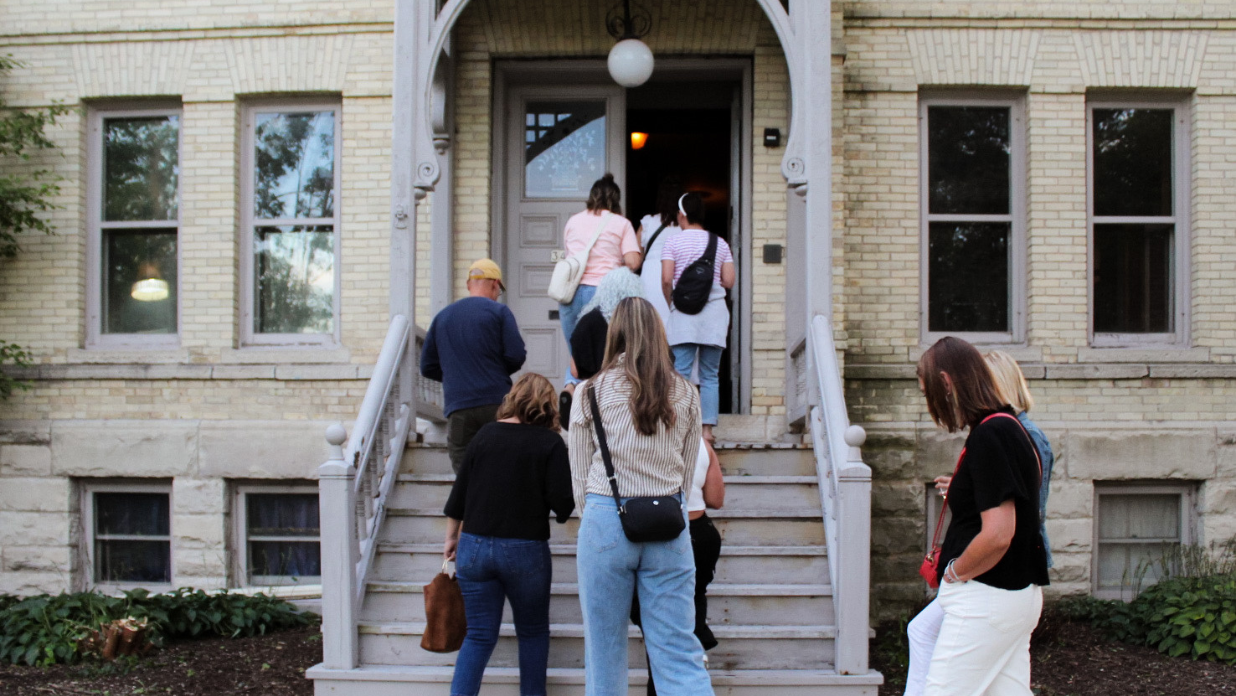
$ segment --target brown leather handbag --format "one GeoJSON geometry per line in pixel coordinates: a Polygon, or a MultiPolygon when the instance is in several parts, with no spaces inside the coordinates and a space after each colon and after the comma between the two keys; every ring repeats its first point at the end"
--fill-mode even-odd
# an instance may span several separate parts
{"type": "Polygon", "coordinates": [[[467,630],[463,596],[458,583],[453,575],[447,573],[447,562],[444,561],[441,572],[427,585],[423,589],[426,618],[426,624],[421,643],[421,648],[427,651],[438,653],[448,653],[458,651],[461,647],[467,630]]]}

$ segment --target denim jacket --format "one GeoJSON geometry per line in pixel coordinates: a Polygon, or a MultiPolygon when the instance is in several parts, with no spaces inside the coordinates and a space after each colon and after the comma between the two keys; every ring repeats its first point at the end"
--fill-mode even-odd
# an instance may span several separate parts
{"type": "Polygon", "coordinates": [[[1042,463],[1042,476],[1039,496],[1041,533],[1046,553],[1047,564],[1049,568],[1053,567],[1051,548],[1045,526],[1047,500],[1049,493],[1049,487],[1054,460],[1054,456],[1049,442],[1045,434],[1029,417],[1026,411],[1022,411],[1017,417],[1025,428],[1038,452],[1042,463]]]}

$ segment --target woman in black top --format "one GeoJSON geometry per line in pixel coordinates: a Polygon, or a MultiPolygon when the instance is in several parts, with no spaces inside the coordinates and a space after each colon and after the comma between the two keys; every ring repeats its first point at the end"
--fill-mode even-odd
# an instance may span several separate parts
{"type": "Polygon", "coordinates": [[[946,533],[939,559],[940,592],[935,602],[945,615],[932,656],[924,692],[927,696],[1030,695],[1029,641],[1042,609],[1041,587],[1048,584],[1046,558],[1039,529],[1038,500],[1041,472],[1035,447],[1011,408],[1000,400],[994,378],[978,350],[963,340],[946,336],[930,348],[918,362],[918,379],[934,423],[951,433],[969,428],[970,432],[945,499],[954,517],[946,533]]]}
{"type": "Polygon", "coordinates": [[[443,558],[456,561],[457,577],[464,597],[468,631],[456,663],[451,694],[473,696],[479,693],[484,669],[497,642],[505,600],[510,600],[519,644],[521,694],[545,694],[549,636],[549,609],[551,570],[549,515],[552,510],[558,523],[566,523],[574,508],[569,458],[557,426],[556,394],[549,380],[531,372],[518,379],[498,410],[496,422],[485,425],[469,444],[463,465],[444,508],[448,523],[443,558]]]}

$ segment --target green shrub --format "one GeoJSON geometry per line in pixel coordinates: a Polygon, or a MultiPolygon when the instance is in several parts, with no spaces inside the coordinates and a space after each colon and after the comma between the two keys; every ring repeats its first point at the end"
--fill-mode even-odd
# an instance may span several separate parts
{"type": "Polygon", "coordinates": [[[123,617],[146,618],[152,629],[152,639],[157,645],[171,639],[212,636],[237,637],[264,634],[268,631],[305,625],[313,621],[310,616],[300,613],[286,601],[264,595],[247,596],[222,592],[213,593],[185,588],[166,594],[150,594],[144,590],[135,590],[116,598],[92,592],[36,596],[21,600],[0,597],[0,662],[46,665],[79,660],[78,641],[103,624],[123,617]]]}
{"type": "Polygon", "coordinates": [[[1088,597],[1068,598],[1060,602],[1059,609],[1072,619],[1089,622],[1107,638],[1129,643],[1149,645],[1173,657],[1188,656],[1193,658],[1236,664],[1236,574],[1226,574],[1201,577],[1178,577],[1164,580],[1146,589],[1132,602],[1100,600],[1088,597]]]}

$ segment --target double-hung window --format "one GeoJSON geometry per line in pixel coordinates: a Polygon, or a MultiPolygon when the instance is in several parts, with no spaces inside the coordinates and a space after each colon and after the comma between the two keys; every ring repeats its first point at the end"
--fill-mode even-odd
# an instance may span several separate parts
{"type": "Polygon", "coordinates": [[[311,484],[295,486],[247,485],[237,488],[237,548],[239,552],[241,581],[248,586],[317,584],[321,582],[321,562],[318,488],[311,484]]]}
{"type": "Polygon", "coordinates": [[[339,336],[339,191],[340,111],[338,105],[297,103],[266,106],[255,105],[245,108],[242,160],[242,211],[243,215],[241,332],[244,345],[337,345],[339,336]]]}
{"type": "Polygon", "coordinates": [[[172,348],[178,346],[179,206],[180,109],[147,109],[127,111],[92,111],[89,120],[88,155],[88,200],[87,343],[92,348],[172,348]]]}
{"type": "Polygon", "coordinates": [[[925,94],[920,100],[920,198],[923,241],[921,261],[924,270],[921,312],[924,342],[929,343],[945,335],[958,335],[977,343],[1010,343],[1022,341],[1024,271],[1024,135],[1021,99],[1015,96],[958,98],[925,94]]]}
{"type": "Polygon", "coordinates": [[[131,587],[156,587],[169,585],[172,580],[170,507],[170,485],[139,483],[91,483],[85,484],[82,508],[90,585],[97,588],[120,589],[131,587]]]}
{"type": "Polygon", "coordinates": [[[1139,484],[1095,483],[1095,549],[1093,567],[1093,591],[1097,597],[1130,600],[1141,590],[1154,584],[1176,568],[1182,547],[1195,543],[1195,486],[1191,484],[1155,483],[1139,484]]]}
{"type": "Polygon", "coordinates": [[[1161,344],[1181,344],[1187,340],[1187,284],[1188,142],[1187,108],[1178,101],[1144,101],[1093,99],[1088,102],[1089,130],[1089,169],[1088,205],[1090,233],[1091,315],[1092,341],[1096,347],[1122,347],[1161,344]]]}

